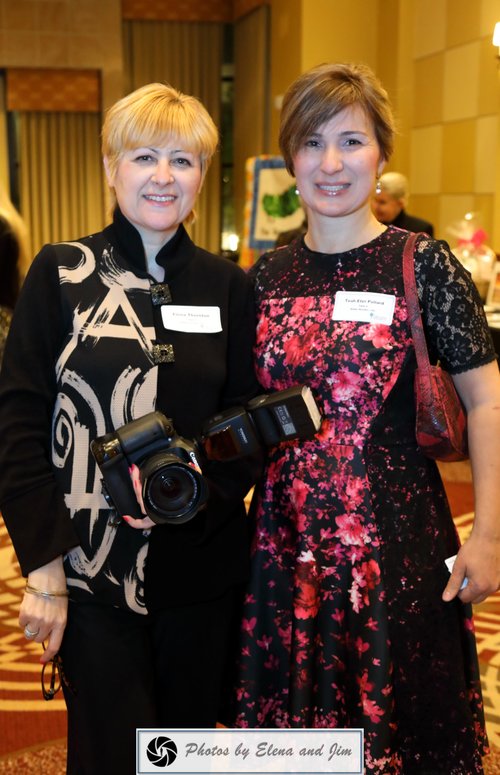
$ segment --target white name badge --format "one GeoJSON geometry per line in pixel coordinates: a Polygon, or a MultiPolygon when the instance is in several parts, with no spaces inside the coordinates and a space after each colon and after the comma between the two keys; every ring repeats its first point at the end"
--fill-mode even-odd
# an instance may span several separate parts
{"type": "Polygon", "coordinates": [[[375,323],[389,325],[392,323],[395,305],[395,295],[370,292],[354,292],[338,291],[335,295],[334,309],[332,315],[332,320],[353,321],[375,323]]]}
{"type": "Polygon", "coordinates": [[[166,329],[182,332],[191,333],[214,333],[222,331],[220,308],[215,306],[206,306],[174,305],[168,304],[161,307],[162,320],[166,329]]]}

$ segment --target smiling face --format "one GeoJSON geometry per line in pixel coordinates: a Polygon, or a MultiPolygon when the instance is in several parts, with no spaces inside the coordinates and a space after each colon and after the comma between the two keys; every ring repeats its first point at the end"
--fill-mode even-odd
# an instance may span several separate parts
{"type": "Polygon", "coordinates": [[[183,148],[182,143],[173,141],[164,145],[144,146],[124,151],[115,165],[110,165],[108,158],[104,159],[108,183],[114,190],[118,206],[125,217],[136,227],[145,243],[167,241],[191,212],[202,184],[203,177],[200,156],[183,148]]]}
{"type": "Polygon", "coordinates": [[[344,109],[306,138],[293,159],[293,163],[297,186],[310,219],[316,217],[345,217],[364,209],[370,212],[370,202],[376,178],[383,169],[384,163],[371,121],[361,107],[355,105],[344,109]]]}

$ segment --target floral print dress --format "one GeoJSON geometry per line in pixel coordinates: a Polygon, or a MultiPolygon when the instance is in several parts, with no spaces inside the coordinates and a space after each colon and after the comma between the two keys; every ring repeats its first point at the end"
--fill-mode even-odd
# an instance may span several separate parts
{"type": "MultiPolygon", "coordinates": [[[[303,443],[286,442],[269,452],[264,478],[251,506],[255,521],[251,580],[246,595],[232,725],[242,727],[339,727],[364,729],[366,772],[379,774],[466,775],[482,772],[481,757],[486,748],[481,694],[470,607],[456,600],[445,605],[440,598],[449,576],[443,560],[457,552],[458,541],[436,464],[419,453],[414,434],[413,378],[415,363],[402,282],[402,252],[407,232],[392,227],[367,245],[342,254],[326,255],[308,250],[302,238],[262,258],[254,270],[259,321],[256,360],[259,379],[266,390],[278,390],[302,383],[310,385],[325,415],[321,430],[314,439],[303,443]],[[376,292],[395,302],[391,324],[332,319],[336,291],[376,292]]],[[[430,349],[453,374],[492,361],[495,356],[479,298],[468,276],[444,243],[419,237],[414,264],[430,349]]]]}

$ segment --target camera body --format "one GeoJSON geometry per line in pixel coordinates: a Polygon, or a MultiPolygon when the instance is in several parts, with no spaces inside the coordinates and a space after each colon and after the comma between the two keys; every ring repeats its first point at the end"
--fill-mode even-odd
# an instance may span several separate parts
{"type": "Polygon", "coordinates": [[[144,505],[148,516],[157,524],[181,524],[191,519],[208,500],[208,487],[203,477],[193,466],[200,468],[196,446],[176,433],[170,420],[159,412],[152,412],[128,423],[114,432],[100,437],[91,442],[90,449],[103,475],[103,493],[109,505],[116,510],[118,516],[127,515],[137,518],[143,518],[132,484],[129,469],[132,464],[138,465],[144,505]]]}
{"type": "Polygon", "coordinates": [[[202,460],[215,461],[228,461],[255,454],[265,447],[274,446],[284,441],[311,438],[321,427],[321,416],[309,386],[297,386],[267,395],[257,396],[244,407],[236,407],[217,414],[204,424],[200,438],[192,443],[176,434],[171,420],[158,411],[152,412],[92,441],[90,448],[103,476],[103,493],[108,503],[117,513],[116,525],[124,514],[139,518],[143,517],[133,489],[129,468],[133,463],[139,467],[143,501],[147,515],[157,524],[182,524],[193,518],[207,501],[209,492],[207,483],[200,472],[202,460]]]}

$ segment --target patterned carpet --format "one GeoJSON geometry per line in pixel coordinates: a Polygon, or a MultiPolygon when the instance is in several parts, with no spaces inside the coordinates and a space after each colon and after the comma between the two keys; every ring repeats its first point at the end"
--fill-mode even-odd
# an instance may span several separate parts
{"type": "MultiPolygon", "coordinates": [[[[66,715],[63,701],[59,699],[47,703],[41,698],[40,686],[39,645],[26,641],[17,623],[19,604],[24,586],[6,530],[0,517],[0,775],[65,775],[65,735],[66,715]]],[[[475,609],[475,622],[489,738],[494,752],[485,759],[485,775],[500,775],[500,592],[475,609]]],[[[468,534],[472,520],[472,492],[467,464],[451,464],[445,467],[444,475],[451,506],[459,532],[462,538],[468,534]]]]}

